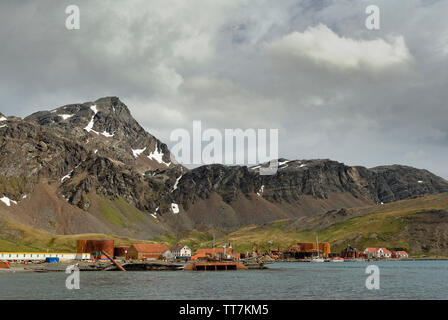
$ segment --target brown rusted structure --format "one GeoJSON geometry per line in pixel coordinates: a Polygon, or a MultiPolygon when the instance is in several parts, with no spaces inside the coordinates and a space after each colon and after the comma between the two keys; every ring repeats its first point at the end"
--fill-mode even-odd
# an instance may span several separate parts
{"type": "Polygon", "coordinates": [[[108,254],[107,253],[102,251],[101,253],[105,255],[120,271],[126,271],[123,267],[108,254]]]}
{"type": "Polygon", "coordinates": [[[319,242],[319,247],[317,250],[317,242],[302,242],[295,245],[289,246],[287,252],[291,257],[298,258],[305,258],[310,257],[319,253],[321,255],[325,258],[327,258],[331,252],[330,242],[319,242]]]}
{"type": "Polygon", "coordinates": [[[125,257],[130,246],[116,246],[114,249],[114,257],[117,258],[121,257],[125,257]]]}
{"type": "Polygon", "coordinates": [[[362,252],[360,252],[356,249],[358,248],[354,248],[349,245],[345,248],[347,249],[342,250],[340,256],[344,258],[359,258],[362,252]]]}
{"type": "Polygon", "coordinates": [[[197,250],[190,260],[205,260],[209,258],[222,259],[227,257],[225,256],[230,256],[232,260],[233,259],[238,259],[240,258],[240,254],[236,253],[233,248],[203,248],[197,250]],[[225,249],[225,254],[224,252],[225,249]]]}
{"type": "Polygon", "coordinates": [[[105,259],[107,258],[102,252],[108,253],[107,254],[112,257],[114,254],[114,240],[94,239],[82,239],[77,241],[77,253],[89,253],[96,258],[105,259]]]}
{"type": "Polygon", "coordinates": [[[199,271],[221,271],[242,270],[247,270],[248,268],[244,265],[241,263],[234,261],[236,262],[221,262],[217,261],[215,262],[194,262],[189,264],[184,267],[184,270],[199,271]]]}

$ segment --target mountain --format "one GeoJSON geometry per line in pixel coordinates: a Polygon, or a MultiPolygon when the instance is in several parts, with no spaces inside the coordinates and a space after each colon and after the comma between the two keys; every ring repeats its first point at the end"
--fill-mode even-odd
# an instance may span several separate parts
{"type": "Polygon", "coordinates": [[[252,167],[241,166],[207,165],[190,170],[177,163],[165,144],[143,129],[132,116],[127,106],[116,97],[105,97],[92,102],[66,105],[49,111],[37,112],[23,119],[0,115],[0,198],[0,218],[57,234],[102,233],[142,239],[147,239],[167,233],[180,235],[189,230],[207,230],[211,227],[232,230],[251,224],[261,224],[280,219],[291,219],[320,214],[335,209],[377,205],[432,194],[448,192],[448,182],[427,171],[399,165],[370,168],[348,165],[327,159],[303,160],[279,159],[279,169],[275,175],[263,176],[259,174],[260,165],[252,167]]]}

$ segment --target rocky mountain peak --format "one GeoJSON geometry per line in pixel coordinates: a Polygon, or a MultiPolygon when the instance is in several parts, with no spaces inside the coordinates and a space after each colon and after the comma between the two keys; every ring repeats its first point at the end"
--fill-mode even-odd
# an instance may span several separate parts
{"type": "Polygon", "coordinates": [[[104,97],[92,102],[65,105],[50,111],[43,111],[37,112],[24,119],[27,121],[36,122],[40,125],[56,130],[62,135],[74,138],[95,153],[118,161],[124,164],[134,166],[138,171],[143,172],[160,168],[168,168],[174,164],[167,146],[146,131],[132,116],[128,107],[117,97],[104,97]]]}

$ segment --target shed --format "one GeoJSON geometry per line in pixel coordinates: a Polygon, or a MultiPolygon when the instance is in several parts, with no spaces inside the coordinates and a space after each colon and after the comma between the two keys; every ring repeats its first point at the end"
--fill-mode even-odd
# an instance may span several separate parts
{"type": "Polygon", "coordinates": [[[47,257],[45,260],[46,263],[59,263],[59,258],[57,257],[47,257]]]}
{"type": "Polygon", "coordinates": [[[165,252],[169,250],[167,246],[163,244],[157,243],[151,244],[134,244],[127,249],[126,259],[147,259],[145,258],[154,259],[160,259],[165,252]]]}

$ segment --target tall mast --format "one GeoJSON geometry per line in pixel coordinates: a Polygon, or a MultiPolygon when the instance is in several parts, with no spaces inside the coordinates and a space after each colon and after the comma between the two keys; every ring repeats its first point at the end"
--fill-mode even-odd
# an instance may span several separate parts
{"type": "Polygon", "coordinates": [[[213,246],[212,244],[213,252],[213,259],[215,256],[215,234],[213,231],[213,246]]]}

